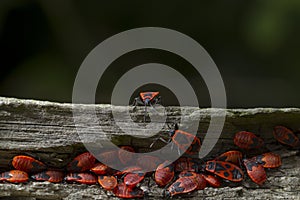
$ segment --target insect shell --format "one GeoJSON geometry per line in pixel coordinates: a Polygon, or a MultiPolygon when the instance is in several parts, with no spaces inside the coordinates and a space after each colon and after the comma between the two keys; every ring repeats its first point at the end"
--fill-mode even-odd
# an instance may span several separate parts
{"type": "Polygon", "coordinates": [[[104,176],[102,175],[98,176],[98,183],[106,190],[112,190],[116,187],[118,183],[116,177],[114,176],[106,176],[104,176]]]}
{"type": "Polygon", "coordinates": [[[66,181],[69,182],[74,182],[83,184],[92,185],[97,183],[97,176],[96,178],[93,174],[89,173],[69,173],[65,178],[66,181]]]}
{"type": "Polygon", "coordinates": [[[34,179],[34,180],[41,181],[46,181],[54,183],[59,183],[63,181],[64,177],[64,173],[62,171],[54,170],[46,170],[48,171],[44,171],[33,175],[30,177],[34,179]]]}
{"type": "Polygon", "coordinates": [[[252,181],[259,185],[262,185],[266,180],[267,179],[265,170],[262,165],[256,162],[255,160],[251,159],[244,159],[243,162],[247,172],[248,176],[250,177],[252,181]]]}
{"type": "Polygon", "coordinates": [[[114,188],[113,192],[115,195],[116,196],[120,198],[140,198],[144,197],[144,191],[138,188],[137,187],[133,188],[128,187],[125,183],[120,183],[114,188]]]}
{"type": "Polygon", "coordinates": [[[70,172],[82,172],[86,171],[90,169],[94,166],[96,160],[94,156],[89,152],[86,152],[81,154],[76,157],[68,164],[67,169],[70,172]]]}
{"type": "Polygon", "coordinates": [[[192,134],[178,129],[178,124],[175,124],[174,130],[170,130],[169,134],[172,140],[177,147],[179,149],[187,154],[191,155],[196,154],[198,153],[201,147],[201,143],[199,138],[192,134]]]}
{"type": "Polygon", "coordinates": [[[234,164],[239,165],[241,163],[242,159],[242,153],[240,151],[232,150],[230,151],[228,151],[222,154],[216,158],[215,159],[215,160],[222,161],[230,162],[234,164]]]}
{"type": "Polygon", "coordinates": [[[196,160],[192,158],[186,157],[180,157],[177,161],[176,159],[175,166],[175,170],[176,172],[187,171],[197,171],[199,170],[199,166],[196,160]]]}
{"type": "Polygon", "coordinates": [[[159,92],[141,92],[140,95],[141,100],[145,103],[143,104],[149,105],[149,101],[150,102],[156,99],[157,97],[158,99],[159,92]]]}
{"type": "Polygon", "coordinates": [[[28,181],[28,174],[26,172],[18,170],[9,170],[11,171],[4,172],[0,174],[0,182],[7,181],[5,182],[18,183],[23,183],[28,181]]]}
{"type": "Polygon", "coordinates": [[[224,179],[235,182],[239,182],[243,180],[244,175],[242,170],[240,168],[233,164],[228,162],[222,161],[217,161],[214,160],[206,162],[206,166],[205,169],[210,172],[224,179]]]}
{"type": "Polygon", "coordinates": [[[124,182],[128,187],[133,188],[144,179],[145,175],[145,172],[141,171],[135,171],[130,173],[129,173],[125,175],[124,180],[124,182]]]}
{"type": "Polygon", "coordinates": [[[203,174],[204,179],[205,179],[210,186],[217,188],[221,186],[221,182],[220,179],[212,175],[208,174],[203,174]]]}
{"type": "Polygon", "coordinates": [[[46,165],[43,163],[29,156],[21,155],[17,156],[15,156],[12,161],[12,165],[15,169],[23,171],[29,173],[35,173],[40,172],[46,169],[46,165]]]}
{"type": "Polygon", "coordinates": [[[254,160],[259,164],[260,164],[265,168],[276,168],[281,166],[282,164],[281,158],[280,155],[270,152],[259,155],[252,158],[254,160]]]}
{"type": "Polygon", "coordinates": [[[118,154],[119,160],[120,160],[122,164],[127,165],[133,162],[133,160],[134,156],[130,153],[134,153],[135,152],[133,148],[129,146],[123,146],[119,149],[118,154]]]}
{"type": "Polygon", "coordinates": [[[264,145],[264,141],[259,137],[254,134],[255,133],[245,131],[241,131],[241,132],[236,133],[234,137],[234,144],[243,149],[249,150],[250,149],[256,149],[262,147],[264,145]]]}
{"type": "Polygon", "coordinates": [[[275,126],[274,129],[273,134],[276,140],[281,143],[285,145],[287,145],[291,147],[296,147],[300,145],[299,138],[289,129],[283,126],[275,126]]]}
{"type": "Polygon", "coordinates": [[[198,183],[196,179],[195,178],[191,178],[187,176],[186,176],[178,178],[173,184],[168,187],[168,188],[166,192],[166,196],[172,196],[180,194],[188,193],[195,190],[198,186],[198,183]]]}
{"type": "Polygon", "coordinates": [[[158,185],[159,187],[163,187],[170,183],[173,180],[174,176],[174,164],[169,161],[165,161],[165,162],[159,165],[156,170],[154,176],[155,181],[158,185]]]}
{"type": "Polygon", "coordinates": [[[187,171],[184,171],[179,174],[179,178],[184,177],[189,177],[191,179],[195,179],[197,183],[198,184],[196,188],[197,190],[201,190],[205,188],[207,184],[207,183],[204,177],[202,176],[204,175],[199,173],[187,171]]]}

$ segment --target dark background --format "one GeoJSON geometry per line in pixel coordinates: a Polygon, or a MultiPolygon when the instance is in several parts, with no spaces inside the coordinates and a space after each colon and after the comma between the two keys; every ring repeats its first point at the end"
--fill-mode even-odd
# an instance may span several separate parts
{"type": "MultiPolygon", "coordinates": [[[[97,45],[110,36],[129,29],[148,26],[163,27],[179,31],[193,38],[205,48],[217,65],[222,75],[227,93],[228,107],[300,107],[300,86],[299,82],[300,66],[300,0],[251,1],[245,2],[238,0],[199,2],[201,1],[123,1],[107,3],[103,1],[96,1],[46,0],[42,1],[26,0],[0,0],[0,96],[39,99],[62,102],[71,102],[73,84],[77,71],[87,54],[97,45]]],[[[129,53],[116,60],[107,71],[101,83],[105,90],[97,94],[96,101],[100,103],[108,103],[113,85],[124,72],[133,66],[149,62],[157,62],[167,64],[177,69],[191,81],[197,93],[201,107],[207,107],[211,105],[204,82],[193,70],[186,61],[173,54],[157,50],[144,50],[129,53]]],[[[167,105],[177,104],[175,96],[166,88],[155,85],[140,89],[158,90],[162,92],[163,102],[167,105]]],[[[132,95],[136,96],[139,90],[132,95]]]]}

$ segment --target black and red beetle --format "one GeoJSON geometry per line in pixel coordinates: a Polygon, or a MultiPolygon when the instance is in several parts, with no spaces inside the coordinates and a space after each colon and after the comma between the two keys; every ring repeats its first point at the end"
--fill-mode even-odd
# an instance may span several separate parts
{"type": "Polygon", "coordinates": [[[156,170],[154,176],[155,181],[158,185],[159,187],[163,187],[170,183],[173,180],[174,176],[174,164],[169,161],[165,161],[165,162],[159,165],[156,170]]]}
{"type": "Polygon", "coordinates": [[[4,172],[0,174],[0,182],[7,181],[5,182],[18,183],[23,183],[28,181],[28,174],[26,172],[18,170],[9,170],[11,171],[4,172]]]}
{"type": "Polygon", "coordinates": [[[90,169],[94,166],[96,160],[94,156],[89,152],[85,152],[77,156],[68,164],[67,169],[70,172],[82,172],[86,171],[90,169]]]}
{"type": "Polygon", "coordinates": [[[29,173],[35,173],[40,172],[46,169],[46,165],[43,163],[37,160],[32,157],[23,155],[17,155],[19,156],[15,156],[12,161],[12,165],[15,169],[23,171],[29,173]]]}

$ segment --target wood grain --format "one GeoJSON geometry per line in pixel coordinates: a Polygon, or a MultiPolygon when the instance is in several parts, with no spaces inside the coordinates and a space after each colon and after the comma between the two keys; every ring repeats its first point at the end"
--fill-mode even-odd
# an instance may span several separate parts
{"type": "MultiPolygon", "coordinates": [[[[0,170],[2,171],[10,169],[10,163],[13,156],[20,154],[29,154],[37,157],[51,167],[63,168],[74,157],[79,153],[85,151],[85,147],[82,143],[82,134],[85,134],[84,143],[92,143],[96,141],[104,144],[107,139],[111,140],[117,145],[132,145],[140,152],[146,152],[150,151],[149,147],[153,140],[145,138],[144,131],[135,130],[128,121],[133,119],[143,128],[143,108],[138,108],[137,112],[131,113],[131,119],[124,114],[127,107],[104,105],[88,105],[46,102],[47,101],[28,100],[0,97],[0,170]],[[82,124],[77,124],[78,127],[83,127],[87,132],[82,133],[76,129],[74,119],[81,119],[82,124]],[[112,110],[121,118],[122,130],[117,125],[112,110]],[[78,110],[81,116],[73,116],[72,109],[78,110]],[[106,134],[99,134],[99,128],[106,134]],[[94,108],[97,118],[93,116],[94,108]]],[[[261,189],[246,179],[242,184],[232,187],[224,187],[217,189],[207,188],[202,191],[194,192],[188,196],[192,199],[204,198],[208,199],[253,199],[300,199],[300,172],[299,149],[292,150],[280,145],[273,139],[272,130],[275,125],[284,125],[295,131],[300,129],[300,108],[255,108],[251,109],[227,109],[224,128],[217,144],[207,159],[229,149],[235,148],[232,139],[235,133],[242,130],[252,131],[260,136],[265,140],[267,148],[280,154],[283,158],[283,165],[280,170],[273,170],[267,171],[268,181],[261,189]]],[[[103,199],[112,198],[111,194],[104,191],[98,186],[85,186],[73,184],[57,184],[30,182],[26,184],[16,184],[0,183],[0,197],[8,197],[24,199],[103,199]]],[[[209,108],[202,109],[191,107],[167,107],[168,122],[178,122],[181,116],[193,121],[199,113],[201,117],[197,134],[201,139],[205,137],[211,114],[218,116],[221,109],[209,108]]],[[[156,199],[162,196],[163,191],[155,186],[151,186],[148,199],[156,199]]],[[[180,129],[189,130],[190,123],[180,124],[180,129]]],[[[165,126],[159,133],[166,134],[169,127],[165,126]]],[[[163,143],[158,143],[154,147],[158,149],[162,147],[163,143]]],[[[161,122],[157,122],[157,126],[162,126],[161,122]]]]}

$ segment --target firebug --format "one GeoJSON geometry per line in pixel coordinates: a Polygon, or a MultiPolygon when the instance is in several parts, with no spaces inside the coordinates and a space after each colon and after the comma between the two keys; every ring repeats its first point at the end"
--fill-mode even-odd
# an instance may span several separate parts
{"type": "Polygon", "coordinates": [[[84,172],[82,173],[69,173],[65,178],[66,181],[69,182],[74,182],[83,184],[92,185],[97,183],[97,179],[93,174],[84,172]]]}
{"type": "Polygon", "coordinates": [[[176,172],[187,171],[197,171],[199,170],[199,166],[198,163],[195,159],[186,157],[180,157],[179,159],[175,161],[175,170],[176,172]]]}
{"type": "Polygon", "coordinates": [[[181,155],[180,151],[184,151],[187,154],[191,154],[189,155],[196,154],[199,152],[201,145],[200,139],[194,135],[190,133],[178,129],[178,125],[176,123],[174,129],[174,130],[169,131],[169,137],[170,137],[169,141],[165,141],[164,139],[160,137],[154,140],[154,142],[150,145],[150,149],[152,147],[155,142],[159,139],[164,142],[167,143],[168,143],[172,140],[177,147],[178,153],[180,155],[181,155]]]}
{"type": "Polygon", "coordinates": [[[138,157],[137,161],[137,165],[141,167],[143,171],[155,171],[158,165],[162,163],[162,161],[158,158],[153,156],[147,155],[142,155],[138,157]]]}
{"type": "Polygon", "coordinates": [[[289,129],[283,126],[275,126],[274,129],[273,134],[276,140],[281,143],[287,145],[291,147],[295,147],[300,145],[299,138],[289,129]]]}
{"type": "Polygon", "coordinates": [[[110,173],[111,169],[106,165],[102,163],[97,163],[89,170],[91,171],[98,175],[102,175],[110,173]]]}
{"type": "Polygon", "coordinates": [[[4,172],[1,174],[0,175],[0,182],[5,181],[13,183],[23,183],[28,181],[28,174],[26,172],[18,170],[9,170],[11,171],[4,172]]]}
{"type": "Polygon", "coordinates": [[[35,173],[40,172],[46,169],[46,165],[43,163],[29,156],[21,155],[17,156],[15,156],[12,161],[12,165],[15,169],[23,171],[29,173],[35,173]]]}
{"type": "Polygon", "coordinates": [[[125,175],[124,180],[124,182],[128,187],[133,188],[143,180],[145,176],[145,172],[141,171],[135,171],[130,173],[129,173],[125,175]]]}
{"type": "Polygon", "coordinates": [[[251,159],[244,159],[243,162],[246,169],[248,175],[251,179],[251,180],[259,185],[261,185],[265,182],[267,178],[266,179],[266,174],[265,170],[262,165],[256,162],[255,160],[251,159]]]}
{"type": "Polygon", "coordinates": [[[242,153],[240,151],[232,150],[230,151],[228,151],[222,154],[216,158],[215,159],[215,160],[222,161],[230,162],[237,165],[241,163],[242,157],[242,153]]]}
{"type": "Polygon", "coordinates": [[[34,179],[34,180],[41,181],[46,181],[54,183],[58,183],[63,181],[64,177],[64,173],[62,171],[56,170],[46,170],[48,171],[44,171],[33,175],[30,177],[34,179]]]}
{"type": "Polygon", "coordinates": [[[180,178],[183,177],[189,177],[191,179],[195,179],[197,183],[198,184],[196,188],[197,190],[201,190],[205,188],[206,186],[206,181],[203,176],[203,174],[201,174],[194,172],[186,171],[182,171],[179,175],[178,177],[180,178]]]}
{"type": "Polygon", "coordinates": [[[118,183],[116,177],[114,176],[106,176],[104,176],[102,175],[98,176],[98,183],[106,190],[112,190],[116,187],[118,183]]]}
{"type": "Polygon", "coordinates": [[[212,160],[213,161],[208,161],[207,160],[205,169],[210,172],[222,178],[235,182],[239,182],[243,180],[243,176],[244,176],[243,172],[240,168],[233,164],[228,162],[212,160]]]}
{"type": "Polygon", "coordinates": [[[174,164],[169,161],[165,161],[165,162],[159,165],[156,170],[154,176],[155,181],[158,185],[159,187],[163,187],[170,183],[173,180],[174,176],[174,164]]]}
{"type": "Polygon", "coordinates": [[[259,155],[252,158],[253,159],[259,164],[260,164],[265,168],[276,168],[281,166],[281,164],[282,164],[280,155],[270,152],[259,155]]]}
{"type": "Polygon", "coordinates": [[[128,187],[125,183],[120,183],[114,188],[113,192],[117,197],[122,198],[141,198],[145,195],[144,194],[143,190],[142,190],[138,188],[132,188],[128,187]]]}
{"type": "Polygon", "coordinates": [[[95,160],[95,158],[90,152],[86,152],[81,154],[76,157],[68,164],[67,169],[70,172],[82,172],[86,171],[90,169],[94,166],[96,158],[95,160]]]}
{"type": "Polygon", "coordinates": [[[195,178],[191,178],[187,176],[179,178],[173,183],[168,188],[166,194],[167,198],[168,196],[172,196],[180,194],[188,193],[194,190],[198,187],[198,183],[195,178]]]}
{"type": "Polygon", "coordinates": [[[159,96],[159,92],[141,92],[139,95],[139,97],[135,98],[133,103],[134,109],[135,109],[137,105],[143,105],[145,106],[144,121],[146,121],[147,107],[148,106],[154,107],[152,106],[160,102],[161,97],[159,96]]]}
{"type": "Polygon", "coordinates": [[[135,151],[132,147],[128,146],[123,146],[119,149],[118,154],[119,159],[123,165],[127,165],[131,163],[133,161],[133,157],[132,153],[136,152],[135,151]]]}
{"type": "Polygon", "coordinates": [[[204,179],[205,179],[210,186],[217,188],[221,186],[221,182],[220,179],[212,175],[208,174],[203,174],[204,179]]]}
{"type": "Polygon", "coordinates": [[[246,150],[253,149],[261,148],[262,147],[264,143],[263,139],[262,139],[254,134],[255,133],[244,131],[239,131],[241,132],[236,133],[234,137],[234,141],[235,145],[236,145],[241,148],[246,150]]]}

